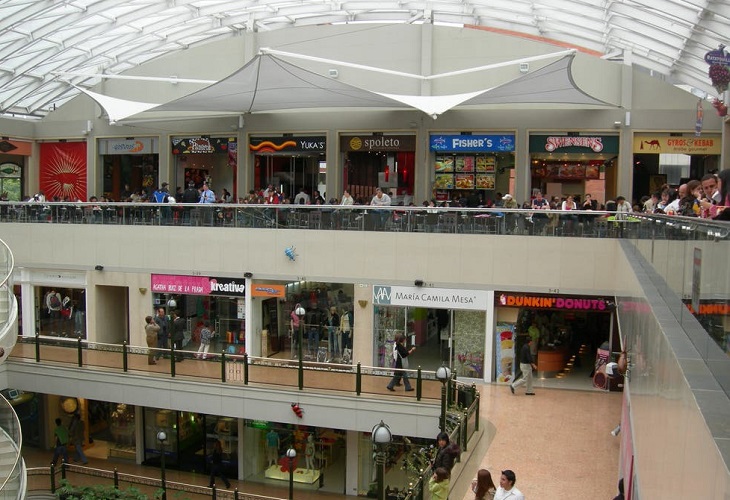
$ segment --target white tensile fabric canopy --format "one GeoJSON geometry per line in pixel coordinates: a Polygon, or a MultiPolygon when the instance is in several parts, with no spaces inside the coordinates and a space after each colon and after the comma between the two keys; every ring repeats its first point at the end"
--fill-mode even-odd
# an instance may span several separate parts
{"type": "Polygon", "coordinates": [[[613,105],[592,97],[578,88],[572,77],[571,66],[574,55],[568,55],[533,72],[496,87],[463,94],[436,96],[420,96],[379,93],[358,88],[307,70],[269,54],[260,54],[231,76],[198,91],[164,104],[143,103],[104,96],[90,91],[83,91],[105,109],[111,121],[116,122],[145,111],[164,112],[188,112],[218,114],[238,114],[285,110],[345,108],[415,108],[435,117],[457,106],[471,106],[495,104],[544,103],[611,106],[613,105]]]}

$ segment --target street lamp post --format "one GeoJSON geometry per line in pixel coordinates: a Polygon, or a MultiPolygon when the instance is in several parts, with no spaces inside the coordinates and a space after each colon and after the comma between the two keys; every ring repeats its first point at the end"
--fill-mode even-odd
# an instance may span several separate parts
{"type": "Polygon", "coordinates": [[[436,378],[442,383],[441,398],[441,410],[439,427],[441,432],[446,432],[447,397],[447,384],[451,375],[451,370],[443,363],[436,371],[436,378]]]}
{"type": "Polygon", "coordinates": [[[303,380],[303,351],[302,347],[304,327],[304,317],[306,313],[305,309],[300,305],[295,309],[295,313],[299,318],[298,341],[298,376],[299,390],[303,390],[304,381],[303,380]]]}
{"type": "Polygon", "coordinates": [[[161,460],[161,484],[162,494],[161,499],[166,500],[166,489],[165,466],[165,443],[167,436],[164,431],[159,431],[157,434],[157,438],[160,444],[161,460]]]}
{"type": "Polygon", "coordinates": [[[371,438],[376,450],[375,458],[377,487],[377,500],[385,500],[384,478],[385,470],[386,454],[384,448],[387,445],[392,441],[392,434],[388,426],[382,421],[374,427],[371,434],[371,438]]]}
{"type": "Polygon", "coordinates": [[[294,475],[294,460],[297,454],[295,448],[291,447],[286,451],[286,455],[288,459],[289,471],[289,500],[293,500],[294,475]]]}

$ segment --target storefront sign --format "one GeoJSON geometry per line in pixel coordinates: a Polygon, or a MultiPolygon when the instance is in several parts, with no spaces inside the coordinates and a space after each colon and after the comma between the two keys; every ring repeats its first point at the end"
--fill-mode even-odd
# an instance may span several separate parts
{"type": "Polygon", "coordinates": [[[487,291],[442,289],[432,288],[391,286],[375,285],[373,289],[373,305],[385,305],[448,309],[482,310],[487,311],[487,291]]]}
{"type": "Polygon", "coordinates": [[[230,278],[214,277],[210,277],[210,295],[229,296],[245,296],[245,279],[230,278]]]}
{"type": "Polygon", "coordinates": [[[502,307],[518,307],[548,309],[582,310],[591,311],[603,311],[612,310],[615,306],[614,300],[595,297],[544,296],[504,293],[497,296],[496,301],[496,305],[502,307]]]}
{"type": "Polygon", "coordinates": [[[530,146],[530,153],[550,152],[573,153],[584,153],[589,152],[609,154],[618,154],[619,139],[618,136],[605,136],[541,135],[531,135],[529,140],[530,146]]]}
{"type": "Polygon", "coordinates": [[[284,285],[266,284],[261,283],[252,285],[251,294],[252,297],[286,297],[286,289],[284,285]]]}
{"type": "Polygon", "coordinates": [[[4,140],[0,140],[0,153],[12,155],[29,156],[31,155],[31,143],[6,139],[2,139],[4,140]]]}
{"type": "Polygon", "coordinates": [[[136,155],[147,154],[153,154],[158,153],[155,141],[151,138],[132,138],[130,139],[105,139],[99,140],[99,153],[103,155],[115,155],[132,154],[136,155]]]}
{"type": "Polygon", "coordinates": [[[31,271],[29,274],[28,282],[36,284],[61,284],[71,286],[82,286],[86,285],[86,273],[59,272],[31,271]]]}
{"type": "Polygon", "coordinates": [[[293,152],[326,152],[326,136],[311,136],[309,137],[251,137],[249,145],[249,151],[256,153],[293,152]]]}
{"type": "Polygon", "coordinates": [[[151,277],[151,288],[154,293],[171,293],[191,295],[210,295],[240,297],[245,295],[245,279],[221,277],[185,276],[175,275],[165,275],[153,274],[151,277]]]}
{"type": "Polygon", "coordinates": [[[633,143],[633,153],[664,154],[687,154],[710,155],[721,155],[722,136],[715,134],[705,134],[701,137],[689,136],[683,137],[651,135],[635,135],[633,143]]]}
{"type": "Polygon", "coordinates": [[[701,300],[699,306],[699,311],[695,308],[691,302],[684,301],[686,306],[692,314],[724,316],[730,316],[730,303],[723,301],[705,301],[701,300]]]}
{"type": "Polygon", "coordinates": [[[443,135],[439,134],[430,136],[430,151],[446,152],[510,152],[515,150],[515,137],[513,134],[495,135],[443,135]]]}
{"type": "Polygon", "coordinates": [[[353,136],[347,135],[340,136],[340,148],[343,152],[366,151],[376,151],[380,152],[389,151],[415,151],[415,135],[380,135],[376,136],[362,135],[353,136]]]}
{"type": "Polygon", "coordinates": [[[151,290],[156,293],[171,293],[193,295],[206,295],[210,294],[210,281],[209,277],[193,276],[165,275],[151,274],[151,290]]]}
{"type": "Polygon", "coordinates": [[[173,155],[188,154],[199,154],[228,153],[230,145],[230,143],[236,143],[236,138],[221,138],[199,137],[191,137],[187,138],[171,138],[171,151],[173,155]]]}

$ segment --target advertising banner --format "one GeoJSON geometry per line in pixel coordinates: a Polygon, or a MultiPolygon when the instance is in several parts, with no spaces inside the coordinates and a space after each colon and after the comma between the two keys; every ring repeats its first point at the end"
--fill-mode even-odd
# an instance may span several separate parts
{"type": "Polygon", "coordinates": [[[79,201],[77,200],[87,201],[87,166],[86,155],[87,147],[86,142],[49,142],[40,144],[39,169],[39,185],[45,196],[46,200],[53,200],[55,196],[60,200],[79,201]]]}
{"type": "Polygon", "coordinates": [[[495,349],[495,380],[499,383],[510,383],[514,380],[515,370],[515,323],[497,322],[496,326],[495,335],[496,342],[495,349]]]}
{"type": "Polygon", "coordinates": [[[689,136],[685,137],[653,135],[635,134],[633,142],[633,153],[666,154],[687,154],[710,155],[720,155],[721,151],[722,139],[720,135],[714,134],[703,134],[702,137],[689,136]]]}

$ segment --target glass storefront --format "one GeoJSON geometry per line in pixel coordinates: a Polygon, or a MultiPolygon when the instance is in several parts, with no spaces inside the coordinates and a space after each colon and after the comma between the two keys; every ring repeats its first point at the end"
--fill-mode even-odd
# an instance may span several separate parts
{"type": "Polygon", "coordinates": [[[251,136],[249,144],[249,151],[253,156],[253,169],[254,189],[263,191],[270,185],[281,195],[282,201],[287,200],[291,203],[302,187],[310,197],[311,204],[315,204],[315,190],[322,197],[326,196],[333,197],[325,192],[327,167],[326,154],[326,136],[295,136],[291,134],[285,134],[281,136],[251,136]]]}
{"type": "Polygon", "coordinates": [[[232,194],[235,201],[237,195],[237,139],[228,137],[216,137],[198,136],[196,137],[177,137],[171,139],[171,152],[174,159],[174,176],[170,183],[170,189],[176,196],[181,198],[180,194],[192,182],[196,188],[200,189],[205,181],[219,200],[224,188],[232,194]]]}
{"type": "Polygon", "coordinates": [[[465,133],[460,135],[434,134],[430,135],[430,150],[433,155],[433,198],[439,201],[449,201],[466,207],[490,206],[497,199],[497,192],[511,192],[510,172],[514,169],[515,134],[500,134],[482,135],[465,133]]]}
{"type": "Polygon", "coordinates": [[[415,287],[377,286],[373,287],[374,299],[374,365],[381,367],[391,367],[393,363],[392,353],[396,334],[406,334],[408,345],[416,346],[417,350],[409,357],[411,369],[419,367],[426,370],[435,370],[442,364],[446,364],[460,377],[483,378],[484,371],[487,305],[486,292],[415,287]]]}
{"type": "Polygon", "coordinates": [[[391,196],[391,205],[408,205],[413,201],[416,139],[414,135],[392,135],[375,133],[371,135],[340,135],[340,150],[343,154],[343,184],[349,191],[352,197],[362,204],[369,204],[376,188],[380,187],[391,196]]]}
{"type": "Polygon", "coordinates": [[[554,135],[530,135],[531,191],[533,195],[539,190],[549,202],[553,198],[561,202],[569,195],[573,196],[577,209],[600,209],[607,199],[615,198],[617,158],[619,150],[619,136],[597,136],[585,134],[558,134],[554,135]],[[586,194],[590,194],[597,203],[590,208],[583,206],[586,194]]]}
{"type": "Polygon", "coordinates": [[[119,403],[91,400],[87,400],[88,416],[85,420],[88,424],[89,441],[93,443],[95,448],[106,448],[106,453],[99,452],[94,455],[105,455],[110,458],[120,458],[134,461],[136,457],[136,423],[135,406],[119,403]]]}
{"type": "Polygon", "coordinates": [[[141,138],[98,139],[98,145],[102,168],[103,182],[103,196],[110,201],[129,201],[135,193],[139,195],[143,192],[147,195],[151,195],[160,182],[159,175],[159,139],[155,137],[141,138]]]}
{"type": "Polygon", "coordinates": [[[74,338],[86,338],[86,293],[84,289],[76,288],[37,286],[35,290],[36,331],[41,335],[74,338]]]}

